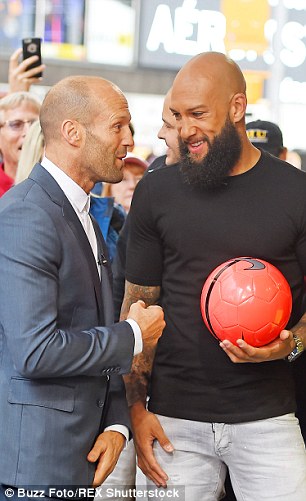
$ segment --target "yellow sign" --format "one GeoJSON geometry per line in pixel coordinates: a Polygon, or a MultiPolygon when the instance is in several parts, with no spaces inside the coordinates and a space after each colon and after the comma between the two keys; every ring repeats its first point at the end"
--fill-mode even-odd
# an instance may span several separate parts
{"type": "Polygon", "coordinates": [[[221,12],[225,15],[227,27],[226,30],[225,42],[226,52],[234,49],[253,50],[261,55],[268,47],[268,42],[265,36],[264,29],[265,23],[270,17],[270,8],[268,0],[221,0],[221,12]]]}
{"type": "Polygon", "coordinates": [[[248,104],[254,104],[264,97],[264,81],[270,76],[269,72],[261,71],[244,71],[243,73],[246,81],[247,93],[248,104]]]}

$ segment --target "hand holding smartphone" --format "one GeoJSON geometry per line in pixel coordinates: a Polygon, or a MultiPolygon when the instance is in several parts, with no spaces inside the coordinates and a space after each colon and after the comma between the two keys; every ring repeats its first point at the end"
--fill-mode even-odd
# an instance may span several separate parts
{"type": "MultiPolygon", "coordinates": [[[[31,65],[27,66],[27,70],[33,69],[41,65],[42,64],[41,51],[41,38],[35,37],[30,37],[22,39],[23,60],[25,60],[33,56],[38,56],[38,59],[30,64],[31,65]]],[[[43,77],[42,76],[42,72],[41,72],[33,74],[37,78],[43,77]]]]}

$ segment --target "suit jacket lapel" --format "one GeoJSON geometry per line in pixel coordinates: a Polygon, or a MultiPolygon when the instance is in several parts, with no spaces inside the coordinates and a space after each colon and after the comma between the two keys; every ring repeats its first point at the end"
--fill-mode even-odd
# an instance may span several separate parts
{"type": "Polygon", "coordinates": [[[51,175],[40,164],[36,164],[29,177],[40,185],[48,194],[53,201],[55,203],[61,207],[63,216],[67,222],[74,234],[81,249],[84,254],[88,264],[94,287],[99,311],[100,321],[103,325],[104,322],[103,307],[101,285],[96,262],[88,238],[80,221],[72,206],[62,190],[51,175]]]}

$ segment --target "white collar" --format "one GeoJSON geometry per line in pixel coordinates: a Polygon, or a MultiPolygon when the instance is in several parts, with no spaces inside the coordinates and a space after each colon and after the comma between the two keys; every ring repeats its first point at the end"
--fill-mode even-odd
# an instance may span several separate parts
{"type": "Polygon", "coordinates": [[[90,196],[71,178],[62,170],[58,167],[45,156],[44,156],[41,162],[41,164],[49,173],[52,176],[63,191],[73,206],[81,213],[84,211],[88,213],[90,206],[90,196]]]}

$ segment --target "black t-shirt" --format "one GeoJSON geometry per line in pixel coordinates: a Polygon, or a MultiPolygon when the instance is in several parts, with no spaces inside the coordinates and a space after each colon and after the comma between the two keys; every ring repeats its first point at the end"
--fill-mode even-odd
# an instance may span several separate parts
{"type": "MultiPolygon", "coordinates": [[[[128,215],[120,232],[116,247],[116,253],[112,264],[113,278],[113,289],[114,311],[114,315],[115,321],[119,321],[120,317],[122,301],[124,296],[125,282],[126,256],[126,250],[129,231],[129,218],[128,215]]],[[[165,168],[166,155],[157,157],[150,165],[144,176],[156,169],[165,168]]]]}
{"type": "Polygon", "coordinates": [[[293,296],[293,311],[288,328],[300,319],[303,278],[306,273],[306,174],[263,151],[259,161],[252,169],[240,175],[228,177],[223,187],[213,192],[194,189],[184,183],[178,165],[150,173],[137,185],[130,213],[130,230],[126,276],[129,282],[147,286],[161,286],[161,303],[165,312],[166,327],[158,345],[152,374],[149,409],[156,413],[185,419],[233,423],[266,418],[295,411],[294,386],[289,365],[285,360],[260,363],[233,364],[204,325],[200,310],[200,294],[205,279],[216,266],[230,259],[241,256],[250,256],[263,259],[277,266],[289,282],[293,296]]]}

